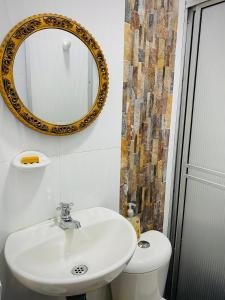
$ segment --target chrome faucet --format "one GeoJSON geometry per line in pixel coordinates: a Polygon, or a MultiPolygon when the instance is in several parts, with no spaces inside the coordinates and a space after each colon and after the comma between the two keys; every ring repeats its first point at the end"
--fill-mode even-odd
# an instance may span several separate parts
{"type": "Polygon", "coordinates": [[[57,208],[57,210],[60,210],[61,212],[59,226],[61,228],[64,230],[69,229],[79,229],[81,226],[80,222],[72,219],[70,212],[73,205],[73,203],[65,203],[61,202],[57,208]]]}

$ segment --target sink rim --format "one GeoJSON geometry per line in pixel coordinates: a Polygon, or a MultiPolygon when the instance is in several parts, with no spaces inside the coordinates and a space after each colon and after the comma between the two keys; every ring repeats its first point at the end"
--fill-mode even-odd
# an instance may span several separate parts
{"type": "MultiPolygon", "coordinates": [[[[53,218],[35,225],[33,225],[10,234],[7,239],[5,244],[4,253],[7,264],[12,272],[19,277],[23,277],[25,279],[33,282],[34,283],[39,283],[48,285],[49,284],[61,285],[66,284],[71,285],[69,284],[82,283],[89,282],[105,276],[109,275],[113,272],[121,267],[129,261],[133,254],[135,250],[137,242],[137,238],[136,233],[133,227],[128,220],[127,220],[122,216],[118,213],[112,210],[102,207],[95,207],[91,208],[74,211],[73,213],[79,213],[83,212],[85,215],[85,211],[90,210],[99,209],[103,210],[110,212],[112,218],[109,219],[115,219],[119,220],[125,224],[130,228],[131,236],[131,247],[122,258],[114,263],[109,267],[105,268],[102,270],[89,274],[87,273],[79,277],[74,276],[71,274],[72,277],[60,278],[55,278],[49,277],[49,278],[38,276],[20,269],[14,266],[13,261],[15,257],[13,257],[11,262],[10,253],[12,253],[12,249],[8,249],[10,240],[14,237],[15,234],[22,231],[31,229],[35,227],[38,228],[38,226],[44,226],[48,224],[53,223],[55,219],[53,218]]],[[[101,223],[103,220],[98,220],[100,221],[94,223],[101,223]]],[[[108,220],[106,217],[104,221],[108,220]]],[[[85,223],[84,228],[86,224],[85,223]]]]}

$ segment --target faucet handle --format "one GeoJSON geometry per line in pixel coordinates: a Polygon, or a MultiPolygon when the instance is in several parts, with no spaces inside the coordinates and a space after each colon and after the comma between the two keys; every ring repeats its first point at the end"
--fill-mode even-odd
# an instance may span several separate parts
{"type": "Polygon", "coordinates": [[[68,203],[60,202],[58,207],[55,209],[60,210],[64,210],[71,211],[72,207],[74,204],[72,203],[68,203]]]}
{"type": "Polygon", "coordinates": [[[57,210],[61,210],[63,207],[63,202],[60,202],[56,209],[57,210]]]}

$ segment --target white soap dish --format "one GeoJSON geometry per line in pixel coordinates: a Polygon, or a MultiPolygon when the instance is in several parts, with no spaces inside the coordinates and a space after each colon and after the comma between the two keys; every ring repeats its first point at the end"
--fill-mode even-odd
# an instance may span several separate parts
{"type": "Polygon", "coordinates": [[[21,153],[20,153],[13,159],[12,164],[14,167],[22,169],[28,169],[41,168],[45,167],[49,165],[51,161],[50,160],[46,155],[40,152],[34,151],[26,151],[21,153]],[[30,157],[33,156],[38,156],[39,158],[39,162],[37,163],[26,163],[28,164],[21,163],[21,159],[24,157],[30,157]]]}

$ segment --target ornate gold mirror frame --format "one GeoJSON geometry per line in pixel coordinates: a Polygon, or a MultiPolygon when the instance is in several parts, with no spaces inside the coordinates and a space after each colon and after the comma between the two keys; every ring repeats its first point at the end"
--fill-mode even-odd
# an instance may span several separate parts
{"type": "Polygon", "coordinates": [[[89,32],[78,23],[64,16],[53,14],[38,14],[30,17],[17,24],[6,36],[0,48],[0,91],[6,104],[13,114],[24,124],[34,130],[49,135],[69,135],[81,131],[92,123],[100,113],[105,103],[108,91],[109,82],[107,65],[103,54],[98,44],[89,32]],[[89,112],[81,119],[70,124],[58,125],[46,122],[31,113],[23,103],[18,94],[15,85],[13,75],[13,67],[14,61],[17,51],[24,40],[32,34],[43,29],[60,29],[69,32],[82,41],[88,48],[92,54],[97,65],[99,76],[99,86],[97,96],[95,101],[89,112]]]}

